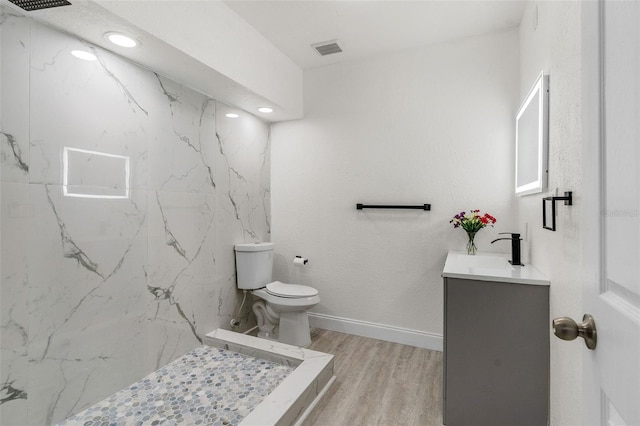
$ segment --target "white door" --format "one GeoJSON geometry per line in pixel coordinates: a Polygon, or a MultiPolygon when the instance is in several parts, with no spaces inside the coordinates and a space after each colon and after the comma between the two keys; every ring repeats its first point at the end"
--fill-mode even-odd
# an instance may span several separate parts
{"type": "Polygon", "coordinates": [[[586,421],[590,424],[640,426],[640,108],[640,0],[604,0],[600,2],[584,2],[583,16],[585,96],[583,106],[585,114],[584,139],[586,148],[584,160],[585,174],[584,190],[591,193],[585,194],[586,223],[593,223],[592,231],[585,236],[585,255],[584,310],[595,318],[597,330],[597,346],[595,350],[585,350],[584,368],[586,421]]]}

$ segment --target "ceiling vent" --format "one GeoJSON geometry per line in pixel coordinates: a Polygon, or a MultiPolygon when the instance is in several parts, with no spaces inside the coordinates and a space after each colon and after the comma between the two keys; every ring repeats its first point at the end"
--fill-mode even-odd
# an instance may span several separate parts
{"type": "Polygon", "coordinates": [[[12,3],[26,11],[31,11],[50,8],[71,5],[71,3],[65,0],[8,0],[12,3]]]}
{"type": "Polygon", "coordinates": [[[331,41],[323,42],[310,45],[322,56],[324,56],[332,54],[339,53],[343,51],[337,40],[333,40],[331,41]]]}

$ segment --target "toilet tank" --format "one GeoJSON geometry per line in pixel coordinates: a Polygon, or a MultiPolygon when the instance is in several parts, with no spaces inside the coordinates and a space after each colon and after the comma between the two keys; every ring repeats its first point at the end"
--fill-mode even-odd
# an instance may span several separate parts
{"type": "Polygon", "coordinates": [[[274,243],[258,242],[260,243],[252,243],[236,244],[235,249],[237,280],[237,288],[245,290],[250,290],[262,288],[272,281],[273,258],[274,250],[274,243]]]}

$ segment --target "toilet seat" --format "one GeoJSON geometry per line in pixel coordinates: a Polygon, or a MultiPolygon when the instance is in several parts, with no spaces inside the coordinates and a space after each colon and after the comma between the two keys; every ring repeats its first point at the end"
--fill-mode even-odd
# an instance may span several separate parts
{"type": "Polygon", "coordinates": [[[307,286],[294,284],[286,284],[279,281],[275,281],[266,285],[266,292],[274,296],[286,298],[303,298],[312,297],[318,295],[318,292],[315,288],[307,286]]]}

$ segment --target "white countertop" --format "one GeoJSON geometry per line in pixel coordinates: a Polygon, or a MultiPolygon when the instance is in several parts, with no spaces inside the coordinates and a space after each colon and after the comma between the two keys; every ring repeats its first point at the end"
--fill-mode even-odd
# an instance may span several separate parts
{"type": "Polygon", "coordinates": [[[509,254],[499,254],[487,253],[483,254],[469,255],[464,252],[449,251],[443,271],[443,277],[502,282],[521,284],[550,286],[550,280],[532,265],[514,266],[508,262],[511,258],[509,254]]]}

